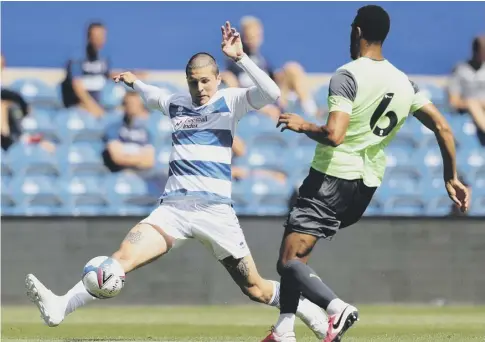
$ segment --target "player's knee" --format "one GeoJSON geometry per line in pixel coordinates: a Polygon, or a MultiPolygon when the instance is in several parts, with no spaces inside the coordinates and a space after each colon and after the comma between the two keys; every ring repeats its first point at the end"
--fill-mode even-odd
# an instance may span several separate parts
{"type": "Polygon", "coordinates": [[[296,265],[301,264],[301,262],[298,258],[295,258],[291,259],[282,259],[278,260],[277,266],[277,270],[279,275],[282,276],[286,274],[294,272],[295,268],[296,265]]]}
{"type": "Polygon", "coordinates": [[[301,75],[304,73],[304,69],[303,68],[298,62],[294,61],[289,61],[291,62],[287,62],[284,66],[285,73],[288,75],[296,76],[297,75],[301,75]]]}

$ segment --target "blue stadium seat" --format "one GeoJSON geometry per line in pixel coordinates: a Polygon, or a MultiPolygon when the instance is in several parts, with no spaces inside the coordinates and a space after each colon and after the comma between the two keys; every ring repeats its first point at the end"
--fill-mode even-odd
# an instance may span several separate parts
{"type": "Polygon", "coordinates": [[[270,148],[276,151],[281,150],[281,152],[288,149],[289,145],[288,140],[283,137],[281,133],[277,132],[268,132],[264,133],[259,133],[255,134],[251,140],[247,142],[249,151],[254,147],[263,146],[270,148]]]}
{"type": "Polygon", "coordinates": [[[314,94],[314,97],[318,107],[328,108],[327,100],[328,98],[329,89],[328,84],[327,84],[320,86],[314,94]]]}
{"type": "Polygon", "coordinates": [[[54,178],[43,176],[19,176],[12,179],[12,180],[8,188],[10,193],[20,212],[24,211],[26,215],[46,215],[57,214],[62,208],[63,203],[57,192],[59,188],[54,178]]]}
{"type": "Polygon", "coordinates": [[[248,151],[246,155],[241,157],[237,161],[237,165],[245,165],[252,169],[268,169],[285,172],[284,161],[285,160],[281,158],[281,154],[277,154],[281,149],[276,149],[270,146],[253,146],[250,151],[248,151]]]}
{"type": "Polygon", "coordinates": [[[40,109],[36,108],[35,110],[28,115],[22,120],[22,128],[23,132],[28,133],[35,134],[40,133],[47,139],[52,141],[59,140],[58,133],[56,127],[54,123],[54,118],[56,114],[53,110],[40,109]]]}
{"type": "Polygon", "coordinates": [[[126,92],[126,88],[121,84],[117,84],[109,80],[101,91],[100,102],[103,107],[107,109],[112,109],[117,107],[122,104],[123,98],[126,92]]]}
{"type": "Polygon", "coordinates": [[[15,203],[13,197],[11,196],[10,189],[11,177],[2,175],[1,180],[1,207],[2,215],[6,215],[4,214],[10,215],[12,211],[13,211],[15,207],[15,203]]]}
{"type": "Polygon", "coordinates": [[[157,203],[157,198],[151,195],[146,183],[140,176],[130,172],[122,172],[120,173],[107,175],[104,189],[108,200],[109,200],[110,206],[115,208],[120,215],[127,215],[131,213],[149,212],[157,203]]]}
{"type": "Polygon", "coordinates": [[[485,166],[480,166],[482,167],[477,168],[474,174],[470,175],[472,176],[466,178],[471,180],[468,182],[470,182],[473,188],[474,193],[478,195],[482,195],[485,196],[485,166]]]}
{"type": "Polygon", "coordinates": [[[383,210],[384,204],[379,200],[377,196],[374,196],[374,197],[364,213],[364,216],[380,216],[383,214],[383,210]]]}
{"type": "Polygon", "coordinates": [[[252,199],[251,203],[248,207],[247,212],[254,215],[283,215],[288,212],[289,200],[294,189],[288,182],[284,184],[275,180],[270,177],[252,177],[250,186],[252,199]]]}
{"type": "Polygon", "coordinates": [[[395,216],[423,216],[425,213],[426,203],[418,196],[414,195],[403,195],[405,196],[392,197],[387,200],[384,206],[383,213],[384,215],[395,216]]]}
{"type": "Polygon", "coordinates": [[[6,176],[10,176],[12,173],[12,171],[9,164],[7,159],[8,157],[8,156],[7,152],[2,149],[0,149],[1,169],[1,175],[2,177],[6,176]]]}
{"type": "Polygon", "coordinates": [[[485,167],[485,150],[483,147],[479,149],[470,149],[462,150],[460,154],[457,157],[457,161],[459,170],[465,175],[469,175],[473,176],[480,168],[485,167]]]}
{"type": "Polygon", "coordinates": [[[438,86],[435,84],[427,82],[426,83],[422,82],[416,82],[421,92],[423,92],[434,104],[438,106],[443,105],[447,103],[447,96],[445,91],[442,87],[438,86]]]}
{"type": "Polygon", "coordinates": [[[469,214],[470,216],[474,216],[485,217],[485,195],[480,195],[482,196],[477,196],[473,199],[470,207],[469,214]]]}
{"type": "Polygon", "coordinates": [[[103,162],[100,152],[93,147],[92,145],[84,143],[79,143],[79,144],[59,146],[58,159],[58,164],[62,174],[67,176],[70,175],[101,175],[107,173],[108,171],[103,162]]]}
{"type": "Polygon", "coordinates": [[[65,110],[59,112],[56,118],[56,125],[59,131],[62,143],[68,143],[84,141],[98,141],[103,137],[105,128],[103,119],[97,119],[87,112],[83,110],[74,108],[65,110]]]}
{"type": "Polygon", "coordinates": [[[420,193],[420,188],[421,174],[415,169],[411,167],[396,167],[387,170],[383,181],[381,187],[385,189],[387,187],[388,193],[392,196],[397,196],[416,195],[420,193]]]}
{"type": "Polygon", "coordinates": [[[405,166],[407,167],[412,166],[416,162],[413,155],[414,149],[412,148],[401,146],[396,146],[392,144],[386,148],[386,157],[387,167],[390,168],[405,166]]]}
{"type": "Polygon", "coordinates": [[[246,141],[251,139],[251,137],[258,133],[269,132],[275,133],[279,132],[276,128],[276,122],[266,115],[256,112],[251,112],[244,116],[239,122],[237,129],[237,135],[241,136],[242,139],[246,141]]]}
{"type": "Polygon", "coordinates": [[[248,208],[251,203],[251,182],[246,179],[241,180],[232,182],[232,196],[234,209],[238,215],[241,214],[243,215],[248,213],[248,208]]]}
{"type": "Polygon", "coordinates": [[[58,168],[56,157],[57,152],[53,153],[48,152],[36,144],[26,144],[19,142],[9,148],[6,162],[9,166],[16,174],[39,175],[58,175],[60,172],[58,168]]]}
{"type": "Polygon", "coordinates": [[[64,204],[65,213],[69,215],[104,215],[109,202],[105,199],[103,187],[103,178],[90,176],[84,176],[82,177],[76,176],[71,178],[66,177],[59,180],[60,190],[59,196],[60,195],[64,204]]]}
{"type": "Polygon", "coordinates": [[[452,129],[456,139],[457,146],[460,150],[463,149],[478,149],[483,148],[480,144],[479,140],[477,136],[477,129],[475,124],[468,114],[459,115],[461,114],[451,114],[446,116],[447,119],[452,127],[452,129]]]}
{"type": "Polygon", "coordinates": [[[56,91],[55,87],[49,85],[39,79],[31,78],[25,78],[21,79],[18,79],[11,84],[8,88],[19,92],[28,103],[34,106],[59,106],[59,98],[56,91]]]}

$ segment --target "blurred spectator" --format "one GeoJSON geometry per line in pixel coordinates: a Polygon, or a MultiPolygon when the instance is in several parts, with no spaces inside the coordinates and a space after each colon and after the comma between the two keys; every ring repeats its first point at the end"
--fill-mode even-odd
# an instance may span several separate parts
{"type": "MultiPolygon", "coordinates": [[[[46,140],[39,134],[22,134],[22,120],[29,114],[30,109],[27,103],[19,93],[2,87],[1,92],[1,146],[3,150],[6,150],[16,142],[21,141],[25,143],[39,143],[41,147],[50,152],[55,151],[55,145],[52,143],[46,140]]],[[[3,70],[6,64],[5,58],[1,54],[1,70],[3,70]]]]}
{"type": "MultiPolygon", "coordinates": [[[[243,140],[239,137],[235,135],[232,147],[233,156],[233,160],[236,158],[244,156],[246,152],[246,147],[243,140]]],[[[248,170],[242,167],[233,164],[231,170],[232,174],[232,178],[237,181],[246,178],[248,175],[248,170]]]]}
{"type": "MultiPolygon", "coordinates": [[[[282,92],[279,105],[283,108],[287,106],[289,99],[294,91],[305,113],[314,117],[317,113],[318,108],[309,90],[306,85],[306,75],[302,66],[296,62],[289,62],[285,64],[281,70],[274,71],[270,64],[260,51],[263,41],[263,24],[257,17],[248,16],[241,18],[240,27],[244,50],[247,55],[278,84],[282,92]]],[[[252,81],[246,73],[232,61],[229,60],[226,71],[221,74],[223,81],[230,87],[248,87],[252,85],[252,81]]],[[[273,106],[267,106],[260,111],[274,117],[279,115],[279,110],[273,106]]]]}
{"type": "Polygon", "coordinates": [[[475,37],[472,46],[472,57],[469,61],[460,63],[455,68],[449,86],[449,102],[452,107],[461,113],[466,112],[470,113],[481,135],[485,136],[485,36],[475,37]]]}
{"type": "Polygon", "coordinates": [[[149,114],[144,105],[139,95],[133,92],[127,92],[123,101],[123,116],[119,121],[108,126],[105,134],[106,146],[103,156],[106,166],[113,172],[129,169],[134,170],[144,170],[151,169],[155,163],[155,151],[148,128],[146,124],[149,114]]]}
{"type": "Polygon", "coordinates": [[[253,170],[240,166],[234,164],[235,159],[246,155],[246,146],[243,140],[240,137],[236,136],[234,138],[232,149],[233,154],[232,175],[233,180],[236,181],[244,179],[250,176],[255,177],[267,177],[272,178],[282,183],[286,183],[287,175],[284,173],[279,171],[268,169],[259,168],[253,170]]]}
{"type": "Polygon", "coordinates": [[[109,59],[102,54],[102,50],[106,42],[106,29],[102,23],[96,22],[90,24],[87,30],[87,42],[84,54],[68,61],[66,71],[66,77],[62,84],[62,96],[65,107],[69,107],[79,105],[98,118],[103,115],[104,111],[99,103],[101,91],[104,87],[109,76],[110,65],[109,59]]]}

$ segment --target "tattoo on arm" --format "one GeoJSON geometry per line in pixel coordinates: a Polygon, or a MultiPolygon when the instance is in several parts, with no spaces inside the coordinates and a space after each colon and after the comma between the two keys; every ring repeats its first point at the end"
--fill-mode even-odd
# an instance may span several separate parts
{"type": "Polygon", "coordinates": [[[141,231],[138,231],[134,232],[129,232],[126,237],[125,240],[133,244],[138,244],[136,243],[140,242],[142,235],[141,231]]]}
{"type": "Polygon", "coordinates": [[[222,263],[236,283],[241,286],[249,286],[248,280],[249,276],[249,267],[248,262],[244,258],[240,259],[236,259],[229,257],[221,261],[222,263]]]}

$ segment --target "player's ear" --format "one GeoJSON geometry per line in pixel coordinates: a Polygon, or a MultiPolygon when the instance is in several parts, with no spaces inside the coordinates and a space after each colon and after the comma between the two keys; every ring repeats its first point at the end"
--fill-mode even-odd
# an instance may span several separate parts
{"type": "Polygon", "coordinates": [[[221,76],[222,75],[218,74],[216,80],[217,78],[217,85],[220,86],[222,79],[221,80],[221,76]]]}
{"type": "Polygon", "coordinates": [[[359,40],[363,38],[362,36],[362,32],[360,27],[356,27],[357,35],[359,40]]]}

